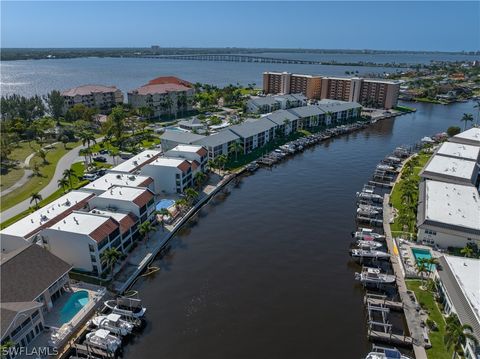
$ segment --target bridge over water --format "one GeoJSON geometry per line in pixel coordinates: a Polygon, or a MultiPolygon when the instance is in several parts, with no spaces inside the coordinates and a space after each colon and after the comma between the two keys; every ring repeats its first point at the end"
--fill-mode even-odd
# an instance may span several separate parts
{"type": "Polygon", "coordinates": [[[289,59],[268,57],[249,55],[221,54],[195,54],[193,55],[158,55],[144,56],[151,58],[167,59],[182,60],[212,61],[242,62],[267,63],[292,64],[319,65],[328,64],[320,61],[311,60],[307,60],[289,59]]]}

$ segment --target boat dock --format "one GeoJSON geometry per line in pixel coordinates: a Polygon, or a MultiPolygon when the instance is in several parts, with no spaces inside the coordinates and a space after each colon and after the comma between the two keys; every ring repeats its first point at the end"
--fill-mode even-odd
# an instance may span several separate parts
{"type": "Polygon", "coordinates": [[[72,347],[77,355],[79,354],[87,356],[87,358],[92,356],[93,355],[97,358],[114,358],[116,357],[114,353],[110,353],[106,351],[94,347],[81,344],[74,344],[72,347]]]}
{"type": "Polygon", "coordinates": [[[373,330],[368,330],[368,337],[371,341],[378,342],[383,342],[396,345],[402,346],[406,346],[411,347],[413,342],[412,338],[408,336],[398,334],[394,334],[390,332],[386,332],[373,330]]]}
{"type": "Polygon", "coordinates": [[[378,218],[373,218],[365,216],[359,215],[357,217],[357,221],[367,223],[375,227],[382,227],[383,223],[383,220],[378,218]]]}
{"type": "Polygon", "coordinates": [[[369,340],[377,342],[385,342],[390,344],[410,347],[413,342],[412,338],[404,334],[394,334],[392,330],[392,325],[388,321],[388,314],[391,310],[382,304],[378,305],[374,305],[367,302],[368,324],[368,335],[369,340]]]}
{"type": "Polygon", "coordinates": [[[382,306],[388,308],[392,310],[403,311],[404,306],[402,302],[395,301],[387,299],[387,296],[370,293],[367,293],[364,298],[364,303],[368,306],[373,306],[377,307],[382,306]]]}

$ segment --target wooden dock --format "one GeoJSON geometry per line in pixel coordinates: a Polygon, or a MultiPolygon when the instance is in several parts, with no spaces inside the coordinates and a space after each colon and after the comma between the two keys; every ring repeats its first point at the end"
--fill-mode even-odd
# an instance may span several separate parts
{"type": "Polygon", "coordinates": [[[101,358],[115,358],[115,354],[113,353],[109,353],[103,350],[89,346],[84,345],[80,344],[75,344],[71,347],[75,350],[77,354],[79,353],[83,355],[87,355],[88,356],[93,354],[94,355],[101,358]]]}
{"type": "Polygon", "coordinates": [[[368,306],[375,306],[377,307],[382,306],[389,309],[399,311],[403,311],[404,307],[403,303],[391,300],[387,300],[385,296],[379,296],[375,295],[375,296],[367,294],[364,298],[364,303],[368,306]]]}
{"type": "Polygon", "coordinates": [[[404,346],[411,347],[413,344],[413,340],[411,337],[404,335],[390,333],[381,331],[373,330],[368,330],[368,336],[369,340],[377,342],[382,342],[396,345],[400,346],[404,346]]]}

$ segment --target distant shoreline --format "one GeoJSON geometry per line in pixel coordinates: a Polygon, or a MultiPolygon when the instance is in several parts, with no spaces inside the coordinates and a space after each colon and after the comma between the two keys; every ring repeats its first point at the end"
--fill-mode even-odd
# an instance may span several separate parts
{"type": "Polygon", "coordinates": [[[434,55],[443,54],[451,55],[476,56],[480,56],[480,51],[466,52],[431,51],[373,50],[315,49],[289,49],[267,48],[163,48],[151,47],[149,48],[2,48],[0,57],[1,61],[31,60],[40,59],[61,59],[76,58],[97,57],[101,58],[108,57],[117,57],[140,58],[148,56],[163,55],[189,55],[212,54],[253,54],[266,53],[331,54],[368,55],[395,54],[410,54],[414,55],[423,54],[430,54],[434,55]]]}

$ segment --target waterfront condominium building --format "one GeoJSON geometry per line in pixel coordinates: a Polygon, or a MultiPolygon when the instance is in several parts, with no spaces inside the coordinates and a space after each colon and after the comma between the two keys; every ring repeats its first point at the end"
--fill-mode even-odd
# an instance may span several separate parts
{"type": "MultiPolygon", "coordinates": [[[[462,325],[469,325],[472,329],[472,333],[477,340],[480,341],[480,283],[479,279],[480,267],[480,259],[469,258],[445,255],[439,258],[439,266],[437,266],[435,275],[438,280],[437,285],[439,296],[439,300],[443,305],[443,310],[446,315],[456,314],[459,320],[462,325]]],[[[480,346],[468,338],[462,346],[466,358],[478,358],[480,346]]]]}
{"type": "Polygon", "coordinates": [[[20,247],[24,247],[30,243],[39,241],[37,236],[41,230],[58,222],[75,210],[88,209],[88,201],[95,196],[95,194],[83,191],[77,190],[68,193],[56,200],[14,223],[0,231],[1,243],[1,253],[7,253],[20,247]]]}
{"type": "Polygon", "coordinates": [[[64,99],[64,112],[65,112],[76,104],[82,104],[90,108],[94,108],[103,113],[107,113],[114,107],[122,103],[124,99],[123,94],[119,89],[114,86],[92,85],[84,85],[78,87],[72,88],[61,93],[64,99]]]}
{"type": "Polygon", "coordinates": [[[115,248],[121,253],[126,254],[133,242],[139,238],[138,229],[138,217],[131,212],[94,210],[90,212],[74,212],[56,224],[43,230],[41,234],[44,247],[49,251],[69,264],[76,270],[90,273],[95,276],[100,275],[108,268],[102,264],[102,254],[106,249],[115,248]]]}
{"type": "Polygon", "coordinates": [[[128,92],[128,100],[129,104],[136,108],[146,107],[151,109],[153,113],[153,117],[159,117],[163,115],[174,115],[192,110],[194,91],[193,86],[188,82],[172,76],[167,77],[159,77],[152,80],[147,84],[128,92]]]}
{"type": "Polygon", "coordinates": [[[183,193],[186,188],[193,187],[194,183],[194,175],[199,167],[194,161],[191,162],[182,158],[160,157],[142,168],[142,174],[153,178],[154,180],[156,193],[183,193]]]}
{"type": "Polygon", "coordinates": [[[293,74],[285,72],[281,73],[273,72],[265,72],[263,75],[263,90],[265,94],[279,94],[302,93],[310,99],[328,99],[345,101],[350,102],[357,102],[366,107],[373,107],[389,109],[395,107],[397,104],[400,87],[400,82],[374,79],[331,77],[293,74]]]}
{"type": "Polygon", "coordinates": [[[479,219],[480,209],[480,199],[479,194],[476,188],[472,186],[461,185],[430,180],[426,180],[420,183],[418,211],[417,217],[418,237],[418,241],[426,244],[443,248],[452,247],[463,248],[469,243],[480,245],[480,223],[479,219]]]}
{"type": "MultiPolygon", "coordinates": [[[[1,345],[12,341],[15,348],[23,347],[28,349],[34,339],[45,329],[45,317],[53,310],[61,310],[55,307],[55,302],[65,294],[70,284],[68,274],[72,266],[36,244],[30,244],[10,252],[0,254],[0,270],[2,274],[0,297],[1,345]]],[[[2,358],[9,359],[17,356],[12,353],[6,355],[2,352],[2,358]]]]}
{"type": "Polygon", "coordinates": [[[476,146],[480,146],[480,128],[476,127],[472,127],[474,128],[469,129],[458,134],[450,138],[449,141],[452,142],[463,144],[476,146]]]}

